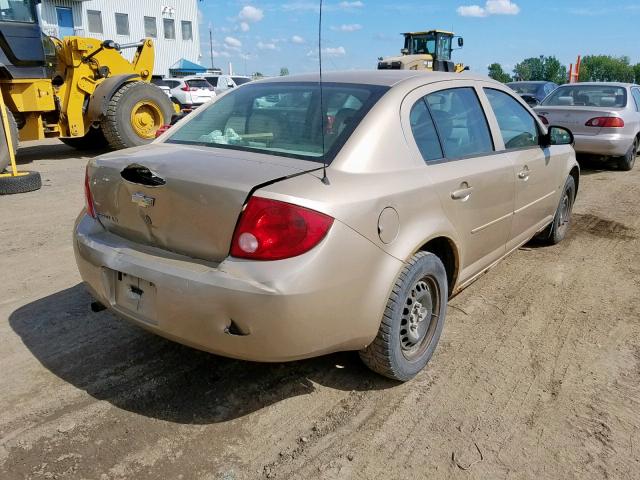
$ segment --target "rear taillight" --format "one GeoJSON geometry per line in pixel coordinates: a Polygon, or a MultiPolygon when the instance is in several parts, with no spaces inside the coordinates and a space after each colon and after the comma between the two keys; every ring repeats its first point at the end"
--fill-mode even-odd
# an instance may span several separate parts
{"type": "Polygon", "coordinates": [[[548,119],[544,116],[542,115],[538,115],[539,118],[544,125],[547,126],[549,125],[549,123],[548,119]]]}
{"type": "Polygon", "coordinates": [[[95,208],[93,199],[92,194],[90,188],[90,183],[88,171],[88,166],[85,175],[84,189],[85,191],[85,199],[87,212],[91,217],[96,218],[95,208]]]}
{"type": "Polygon", "coordinates": [[[186,85],[182,87],[181,86],[181,90],[187,92],[193,91],[196,89],[193,89],[187,85],[186,85]]]}
{"type": "Polygon", "coordinates": [[[234,233],[230,253],[233,257],[256,260],[278,260],[298,256],[312,249],[324,238],[332,225],[334,218],[306,208],[283,202],[259,197],[251,197],[240,217],[234,233]]]}
{"type": "Polygon", "coordinates": [[[167,131],[167,130],[171,128],[171,125],[163,125],[159,127],[155,134],[155,138],[157,138],[167,131]]]}
{"type": "Polygon", "coordinates": [[[621,128],[625,126],[624,119],[617,117],[597,117],[593,118],[586,122],[585,126],[591,127],[606,128],[621,128]]]}

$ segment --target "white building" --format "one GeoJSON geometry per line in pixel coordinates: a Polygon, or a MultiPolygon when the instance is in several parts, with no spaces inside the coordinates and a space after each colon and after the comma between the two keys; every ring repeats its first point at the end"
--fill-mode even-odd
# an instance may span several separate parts
{"type": "MultiPolygon", "coordinates": [[[[113,40],[121,44],[137,42],[143,38],[151,37],[155,45],[155,65],[154,74],[168,76],[169,67],[183,58],[195,63],[200,63],[200,42],[198,24],[198,0],[43,0],[39,8],[42,27],[46,34],[60,38],[71,35],[113,40]]],[[[134,51],[130,50],[125,55],[130,58],[134,51]]]]}

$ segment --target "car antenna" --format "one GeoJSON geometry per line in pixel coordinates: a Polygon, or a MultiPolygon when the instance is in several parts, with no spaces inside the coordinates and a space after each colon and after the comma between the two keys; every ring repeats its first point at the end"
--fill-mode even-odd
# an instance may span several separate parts
{"type": "Polygon", "coordinates": [[[325,118],[324,113],[323,90],[322,67],[322,20],[323,0],[320,0],[319,5],[319,15],[318,38],[318,49],[319,71],[319,87],[320,105],[321,127],[322,150],[323,168],[323,176],[321,180],[323,184],[328,185],[330,184],[326,171],[327,171],[327,162],[325,148],[325,118]]]}

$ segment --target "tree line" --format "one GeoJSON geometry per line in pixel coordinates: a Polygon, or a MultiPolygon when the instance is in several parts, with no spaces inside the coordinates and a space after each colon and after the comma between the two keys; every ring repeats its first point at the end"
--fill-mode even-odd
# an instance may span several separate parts
{"type": "MultiPolygon", "coordinates": [[[[568,83],[568,69],[554,56],[539,56],[525,59],[516,65],[511,74],[505,71],[500,63],[493,63],[488,68],[489,77],[504,83],[512,81],[549,81],[559,84],[568,83]]],[[[640,83],[640,63],[632,65],[629,57],[625,56],[617,57],[606,55],[589,55],[582,58],[579,81],[602,81],[640,83]]]]}

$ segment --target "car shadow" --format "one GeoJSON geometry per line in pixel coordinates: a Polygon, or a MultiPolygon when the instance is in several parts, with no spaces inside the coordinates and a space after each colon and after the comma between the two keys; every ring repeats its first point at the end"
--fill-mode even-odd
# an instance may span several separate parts
{"type": "Polygon", "coordinates": [[[89,307],[91,300],[82,283],[21,307],[10,315],[10,325],[41,364],[57,376],[99,400],[105,400],[119,408],[149,417],[185,424],[206,424],[226,421],[246,415],[288,398],[312,393],[318,385],[345,391],[379,390],[394,387],[397,383],[374,374],[361,363],[356,353],[349,352],[289,363],[265,364],[228,359],[186,347],[157,336],[117,318],[107,311],[92,313],[89,307]]]}
{"type": "Polygon", "coordinates": [[[578,156],[577,159],[580,166],[580,172],[581,176],[587,176],[603,172],[616,171],[618,169],[613,160],[608,159],[604,159],[594,158],[586,156],[578,156]]]}

